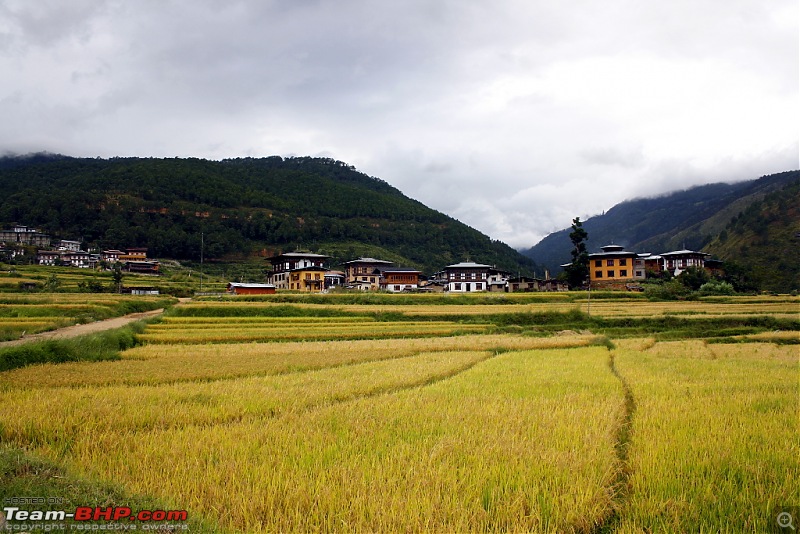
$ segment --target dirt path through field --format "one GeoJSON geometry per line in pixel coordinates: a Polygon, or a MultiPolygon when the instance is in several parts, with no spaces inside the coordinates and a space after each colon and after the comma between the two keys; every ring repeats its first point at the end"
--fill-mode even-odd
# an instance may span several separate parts
{"type": "Polygon", "coordinates": [[[121,327],[138,320],[156,316],[164,312],[164,308],[145,312],[135,313],[123,316],[95,322],[70,326],[55,330],[28,335],[23,338],[15,340],[0,342],[0,348],[23,344],[27,342],[69,338],[90,334],[121,327]]]}
{"type": "MultiPolygon", "coordinates": [[[[122,327],[132,322],[156,316],[164,312],[163,308],[144,312],[130,314],[123,316],[95,322],[70,326],[55,330],[28,335],[23,338],[15,340],[0,342],[0,348],[18,345],[29,342],[53,339],[62,339],[76,337],[122,327]]],[[[179,298],[179,305],[191,301],[191,298],[179,298]]]]}

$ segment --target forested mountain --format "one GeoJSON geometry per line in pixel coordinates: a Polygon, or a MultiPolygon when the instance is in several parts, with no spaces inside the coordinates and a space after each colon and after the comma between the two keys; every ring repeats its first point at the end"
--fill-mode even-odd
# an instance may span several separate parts
{"type": "Polygon", "coordinates": [[[754,281],[761,289],[780,292],[800,290],[800,176],[785,187],[766,196],[762,199],[751,203],[744,211],[730,219],[724,229],[703,250],[717,256],[735,261],[745,268],[754,281]]]}
{"type": "Polygon", "coordinates": [[[384,181],[362,173],[341,162],[323,158],[252,158],[212,161],[197,159],[152,159],[134,158],[87,159],[42,155],[0,158],[0,224],[18,223],[36,227],[57,237],[82,240],[86,245],[104,248],[147,247],[152,257],[196,260],[199,256],[202,232],[206,259],[231,259],[303,249],[328,254],[336,261],[345,261],[361,255],[378,256],[431,273],[448,264],[469,259],[516,271],[532,272],[537,265],[510,247],[408,197],[384,181]]]}
{"type": "MultiPolygon", "coordinates": [[[[631,251],[658,253],[679,249],[705,250],[719,234],[751,209],[756,210],[759,203],[767,197],[777,199],[790,196],[791,187],[800,179],[800,171],[790,171],[732,184],[719,183],[700,186],[653,198],[644,198],[626,201],[615,206],[602,215],[589,218],[583,225],[589,236],[587,243],[591,252],[597,251],[599,247],[611,243],[623,245],[631,251]]],[[[549,235],[532,248],[522,252],[544,267],[557,270],[559,265],[570,261],[571,243],[568,236],[570,230],[566,229],[549,235]]],[[[707,250],[724,260],[739,262],[745,265],[757,265],[757,255],[764,255],[766,251],[747,246],[742,250],[716,246],[707,250]]],[[[786,208],[779,216],[774,208],[770,212],[771,221],[763,224],[773,225],[780,221],[800,232],[798,213],[788,209],[789,204],[783,203],[786,208]]],[[[761,224],[754,215],[737,227],[745,234],[751,231],[756,233],[761,224]]],[[[761,239],[762,245],[769,248],[770,244],[761,239]]],[[[731,229],[726,232],[731,236],[731,229]]]]}

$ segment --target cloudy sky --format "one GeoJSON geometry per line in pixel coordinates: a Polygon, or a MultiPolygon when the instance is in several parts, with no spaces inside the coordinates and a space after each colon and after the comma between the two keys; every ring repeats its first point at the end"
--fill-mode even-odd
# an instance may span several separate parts
{"type": "Polygon", "coordinates": [[[672,0],[668,2],[633,0],[404,0],[69,0],[0,0],[0,153],[55,152],[76,156],[131,156],[223,158],[304,155],[332,157],[388,182],[404,193],[516,247],[530,247],[547,233],[568,226],[573,217],[600,213],[626,198],[651,195],[702,183],[748,179],[798,167],[800,20],[797,0],[672,0]]]}

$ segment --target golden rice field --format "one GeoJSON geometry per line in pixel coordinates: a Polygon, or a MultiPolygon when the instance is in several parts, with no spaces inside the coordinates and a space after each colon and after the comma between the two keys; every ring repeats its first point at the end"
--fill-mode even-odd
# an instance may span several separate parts
{"type": "Polygon", "coordinates": [[[735,338],[660,340],[650,335],[608,339],[579,327],[536,336],[500,330],[490,323],[460,323],[451,316],[566,311],[563,302],[478,305],[376,305],[303,304],[294,316],[276,304],[253,302],[193,302],[149,325],[141,337],[144,344],[122,352],[120,360],[37,365],[0,373],[0,440],[65,468],[68,474],[124,488],[130,495],[149,495],[170,508],[186,508],[213,532],[761,532],[772,529],[777,507],[800,504],[799,386],[798,299],[682,303],[604,302],[609,316],[684,316],[693,320],[719,315],[795,317],[788,329],[743,334],[735,338]],[[303,316],[308,309],[353,313],[349,315],[303,316]],[[448,319],[403,320],[428,312],[448,319]],[[270,306],[282,315],[268,316],[270,306]]]}
{"type": "MultiPolygon", "coordinates": [[[[416,305],[368,304],[313,304],[300,302],[293,305],[308,309],[332,309],[355,314],[380,312],[389,313],[399,313],[416,316],[480,315],[484,314],[565,312],[575,310],[601,317],[654,317],[678,315],[690,318],[729,317],[746,317],[754,314],[796,318],[798,314],[798,301],[796,297],[729,298],[707,298],[701,301],[679,301],[657,302],[623,299],[583,300],[552,299],[552,301],[529,303],[523,301],[516,303],[466,305],[462,304],[427,304],[423,296],[416,305]]],[[[208,300],[191,304],[208,308],[233,306],[233,302],[238,306],[246,305],[235,301],[219,301],[208,300]]],[[[286,304],[266,300],[262,302],[247,302],[246,306],[256,308],[280,307],[286,304]]],[[[497,301],[505,302],[512,299],[502,296],[497,301]]]]}

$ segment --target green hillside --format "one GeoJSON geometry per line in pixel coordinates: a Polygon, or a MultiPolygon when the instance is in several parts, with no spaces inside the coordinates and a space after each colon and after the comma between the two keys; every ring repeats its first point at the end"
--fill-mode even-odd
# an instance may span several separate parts
{"type": "Polygon", "coordinates": [[[800,289],[800,177],[782,189],[752,203],[738,215],[734,216],[714,240],[703,249],[718,257],[737,263],[746,269],[758,286],[765,290],[784,292],[800,289]]]}
{"type": "MultiPolygon", "coordinates": [[[[644,198],[625,201],[613,207],[602,215],[590,218],[582,225],[589,235],[588,250],[594,251],[609,243],[620,244],[633,251],[657,253],[684,248],[707,251],[724,260],[738,262],[744,267],[757,265],[764,256],[772,258],[783,255],[776,243],[774,251],[766,252],[773,246],[771,241],[764,242],[760,250],[746,244],[742,251],[711,245],[719,234],[728,228],[741,215],[758,206],[765,197],[778,199],[789,194],[781,191],[800,180],[800,171],[788,171],[745,182],[708,184],[652,198],[644,198]]],[[[570,261],[571,243],[568,236],[569,228],[549,235],[532,248],[522,252],[544,267],[557,271],[559,265],[570,261]]],[[[771,222],[773,227],[779,220],[788,227],[797,226],[800,220],[795,212],[790,210],[771,222]]],[[[761,223],[753,217],[749,217],[737,227],[746,235],[750,224],[760,228],[761,223]]],[[[779,284],[762,287],[790,289],[785,283],[788,279],[781,278],[779,284]]],[[[761,280],[768,280],[762,276],[755,276],[761,280]]],[[[743,243],[750,238],[742,237],[743,243]]]]}
{"type": "Polygon", "coordinates": [[[332,255],[334,263],[363,255],[381,257],[431,273],[448,264],[468,259],[530,274],[537,265],[508,246],[406,196],[386,182],[359,172],[343,162],[322,158],[252,158],[211,161],[196,159],[149,159],[135,158],[85,159],[46,155],[0,158],[0,224],[23,223],[62,238],[82,240],[86,245],[104,248],[147,247],[152,257],[198,260],[203,236],[206,260],[231,261],[302,249],[332,255]]]}

